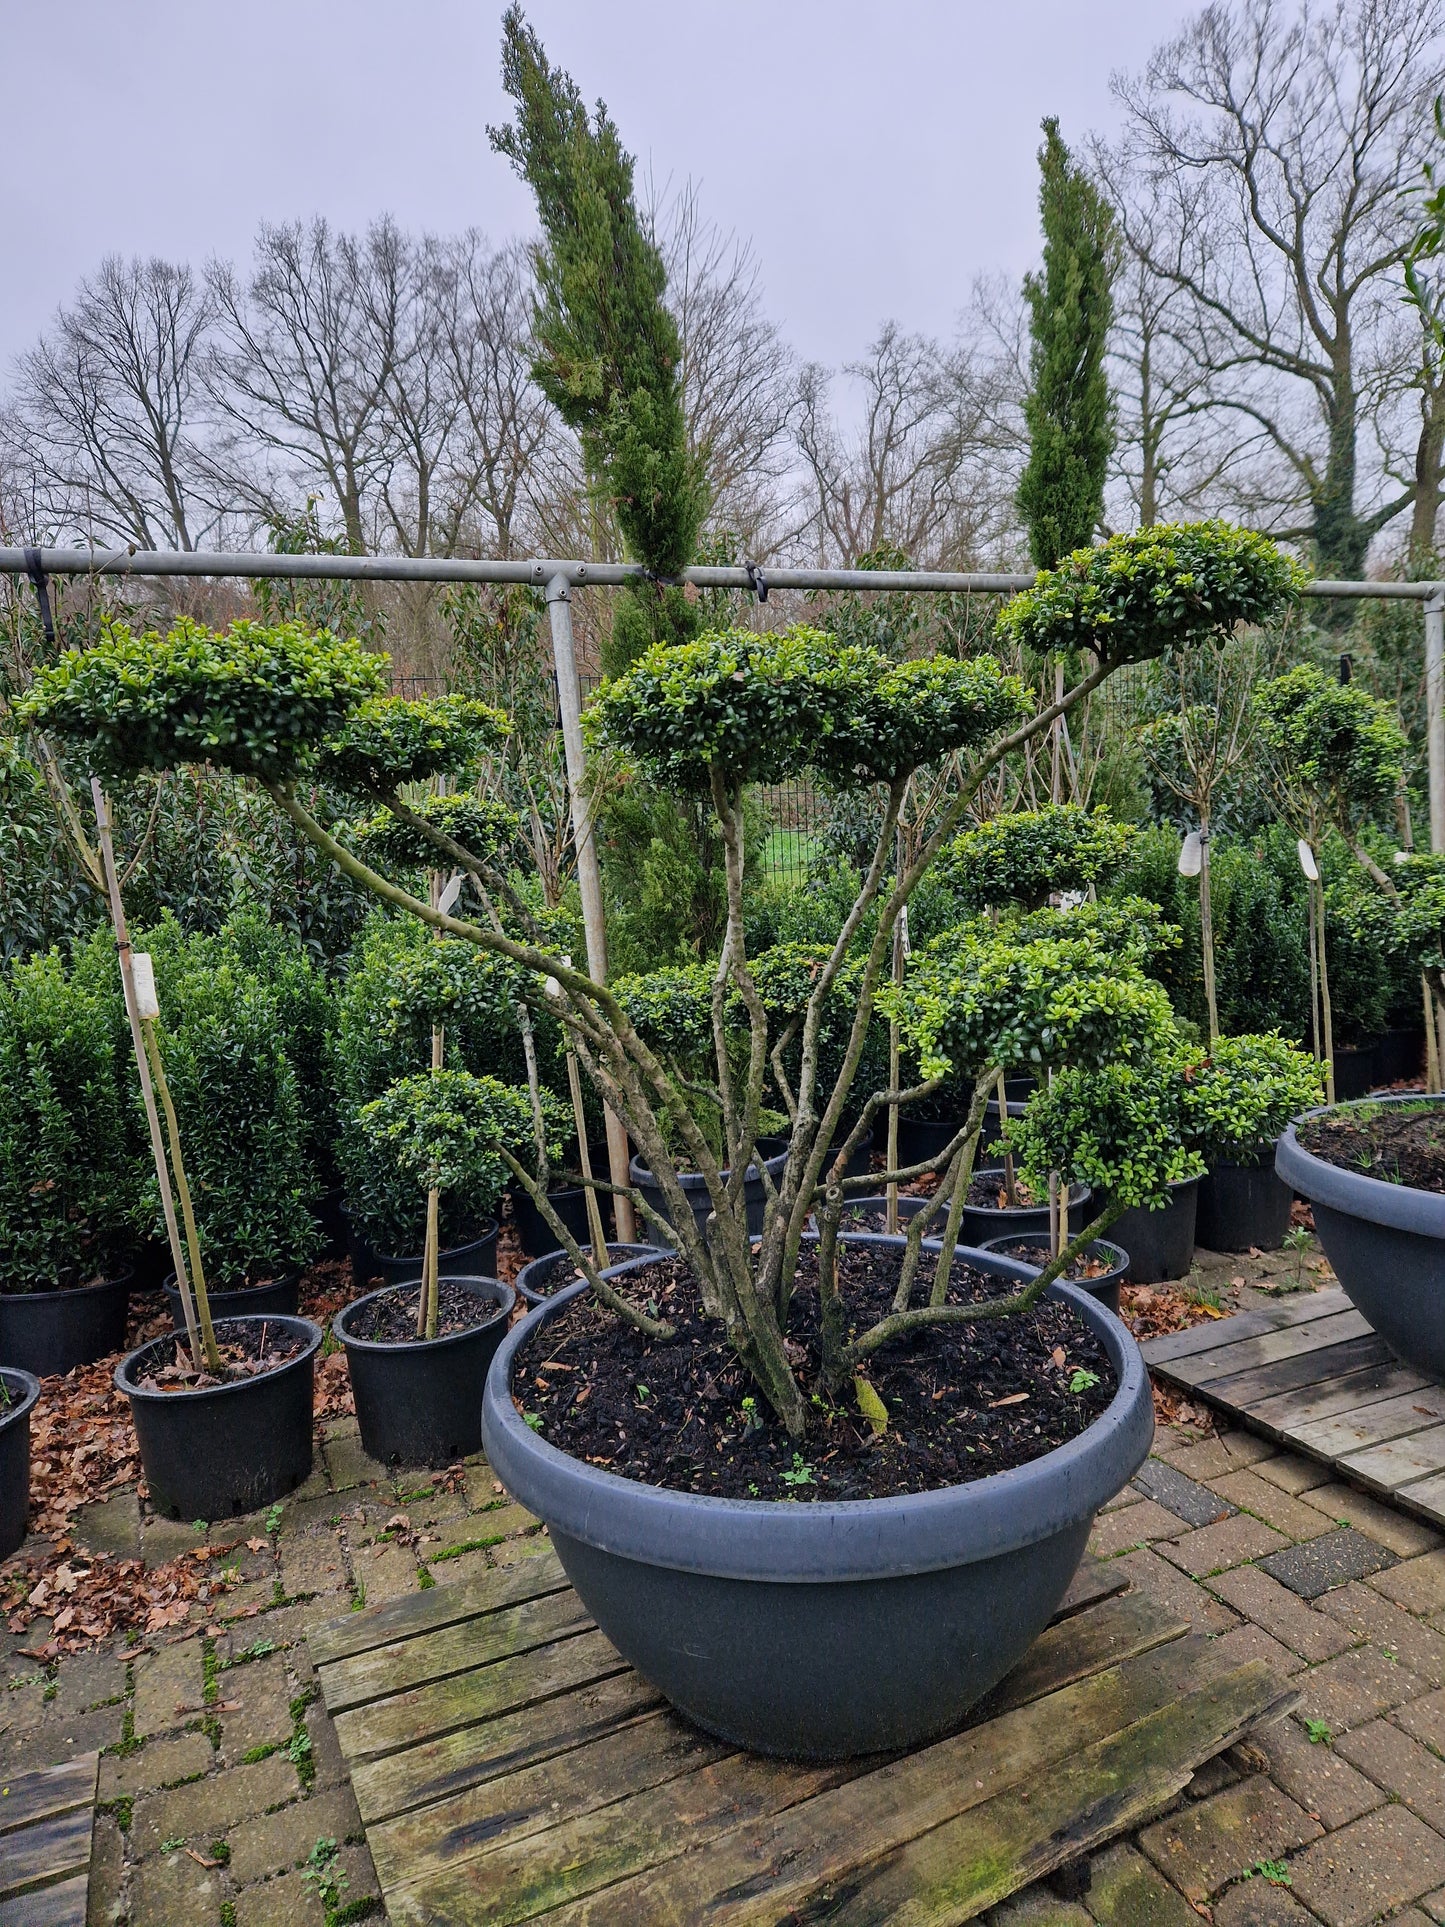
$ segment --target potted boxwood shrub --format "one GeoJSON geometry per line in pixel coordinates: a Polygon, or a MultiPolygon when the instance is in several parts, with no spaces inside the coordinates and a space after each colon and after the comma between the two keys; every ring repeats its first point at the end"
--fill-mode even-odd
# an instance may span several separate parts
{"type": "MultiPolygon", "coordinates": [[[[300,1273],[321,1247],[316,1170],[307,1155],[299,1083],[275,999],[263,984],[232,962],[219,961],[204,943],[196,950],[185,944],[171,959],[155,951],[162,1013],[157,1032],[180,1131],[212,1319],[297,1314],[300,1273]]],[[[162,1285],[176,1331],[183,1330],[182,1300],[174,1276],[168,1273],[162,1285]]],[[[152,1172],[146,1190],[154,1232],[164,1232],[156,1180],[152,1172]]]]}
{"type": "Polygon", "coordinates": [[[67,973],[57,954],[14,964],[0,976],[0,1352],[0,1363],[47,1377],[123,1349],[131,1272],[126,1261],[134,1240],[141,1179],[126,1127],[111,1015],[99,993],[67,973]]]}
{"type": "Polygon", "coordinates": [[[1206,1248],[1225,1252],[1279,1249],[1289,1226],[1292,1193],[1275,1172],[1275,1142],[1292,1118],[1320,1104],[1323,1094],[1317,1060],[1274,1033],[1219,1038],[1205,1055],[1183,1065],[1186,1132],[1208,1167],[1199,1189],[1196,1238],[1206,1248]]]}
{"type": "MultiPolygon", "coordinates": [[[[516,1300],[512,1288],[484,1275],[439,1274],[439,1201],[459,1188],[483,1187],[499,1196],[507,1174],[500,1147],[530,1151],[534,1117],[528,1093],[470,1073],[440,1069],[403,1079],[360,1111],[359,1126],[411,1183],[427,1216],[427,1238],[421,1272],[416,1283],[387,1286],[347,1305],[334,1319],[334,1331],[346,1351],[363,1445],[372,1457],[386,1463],[441,1466],[474,1453],[480,1446],[481,1387],[516,1300]]],[[[547,1121],[555,1131],[561,1120],[561,1107],[552,1099],[547,1121]]]]}
{"type": "MultiPolygon", "coordinates": [[[[1033,714],[1024,689],[990,657],[903,661],[807,631],[715,634],[646,652],[593,702],[589,726],[659,785],[711,800],[726,858],[727,922],[713,970],[717,1028],[734,991],[748,1014],[745,1070],[735,1077],[727,1038],[717,1039],[715,1079],[723,1104],[722,1155],[714,1154],[681,1090],[610,990],[537,941],[449,914],[392,884],[324,828],[297,792],[320,738],[291,727],[296,678],[278,673],[249,683],[221,660],[200,674],[159,636],[136,655],[106,642],[43,671],[25,705],[31,719],[97,753],[149,766],[220,752],[254,774],[295,825],[357,882],[435,928],[557,981],[567,1031],[605,1099],[618,1110],[664,1194],[679,1251],[604,1281],[569,1233],[562,1241],[587,1281],[537,1309],[500,1348],[488,1377],[482,1429],[493,1469],[543,1519],[578,1591],[617,1646],[695,1720],[761,1749],[826,1756],[909,1744],[950,1724],[1010,1667],[1062,1598],[1097,1510],[1143,1459],[1153,1428],[1147,1376],[1126,1329],[1091,1299],[1052,1279],[1106,1225],[1097,1220],[1038,1274],[981,1255],[972,1279],[934,1281],[926,1304],[903,1292],[904,1242],[837,1238],[850,1152],[838,1129],[851,1100],[859,1133],[902,1093],[876,1089],[859,1108],[852,1086],[901,908],[996,766],[1084,698],[1117,666],[1274,613],[1297,589],[1299,573],[1265,540],[1217,525],[1149,530],[1070,557],[1003,613],[1004,630],[1022,645],[1092,660],[1062,697],[1033,714]],[[744,922],[743,790],[815,768],[876,798],[877,839],[859,895],[807,1000],[787,1157],[768,1188],[761,1239],[750,1240],[742,1200],[767,1084],[771,1033],[749,969],[744,922]],[[1016,1334],[1063,1317],[1065,1367],[1031,1339],[1030,1421],[1012,1421],[949,1351],[964,1326],[1016,1334]],[[885,1443],[894,1420],[870,1373],[913,1398],[928,1360],[958,1387],[986,1451],[960,1457],[933,1400],[905,1441],[824,1466],[856,1409],[885,1443]],[[578,1348],[593,1381],[625,1385],[625,1407],[590,1447],[577,1436],[613,1398],[538,1407],[534,1346],[578,1348]],[[819,1087],[816,1042],[822,1010],[865,919],[873,921],[838,1079],[819,1087]],[[645,1449],[654,1385],[628,1368],[643,1346],[681,1391],[703,1367],[687,1441],[671,1425],[662,1458],[645,1449]],[[911,856],[893,873],[896,822],[916,771],[948,763],[953,780],[928,787],[933,806],[911,856]],[[712,1209],[700,1228],[679,1180],[683,1164],[703,1176],[712,1209]],[[755,1464],[758,1492],[715,1498],[755,1464]]],[[[330,639],[308,645],[306,691],[340,690],[363,651],[330,639]]],[[[1154,1196],[1177,1155],[1151,1156],[1151,1139],[1113,1174],[1120,1201],[1154,1196]]],[[[440,831],[438,853],[501,896],[509,880],[440,831]]],[[[545,1193],[511,1152],[508,1167],[545,1211],[545,1193]]],[[[396,789],[378,799],[406,820],[419,820],[396,789]]]]}

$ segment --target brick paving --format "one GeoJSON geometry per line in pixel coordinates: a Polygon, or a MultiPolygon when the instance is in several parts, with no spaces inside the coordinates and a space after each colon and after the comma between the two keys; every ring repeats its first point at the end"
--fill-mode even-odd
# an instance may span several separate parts
{"type": "MultiPolygon", "coordinates": [[[[1445,1541],[1422,1524],[1336,1480],[1329,1470],[1244,1431],[1163,1426],[1140,1478],[1097,1521],[1091,1550],[1239,1660],[1259,1656],[1300,1695],[1296,1712],[1200,1770],[1181,1802],[1053,1887],[1045,1882],[991,1912],[989,1927],[1299,1927],[1445,1927],[1445,1541]]],[[[91,1874],[90,1927],[330,1927],[383,1914],[369,1855],[331,1724],[316,1696],[304,1631],[356,1602],[400,1595],[532,1555],[546,1544],[534,1520],[502,1493],[480,1459],[466,1466],[458,1491],[418,1473],[389,1477],[362,1453],[353,1420],[329,1423],[313,1476],[275,1518],[228,1522],[215,1543],[235,1544],[241,1584],[191,1624],[38,1666],[18,1649],[44,1641],[43,1622],[22,1638],[0,1634],[0,1776],[96,1747],[103,1750],[91,1874]]],[[[79,1515],[81,1541],[162,1561],[200,1543],[193,1529],[146,1516],[129,1493],[79,1515]]],[[[1226,1308],[1249,1302],[1270,1261],[1228,1260],[1252,1285],[1221,1292],[1226,1308]]]]}

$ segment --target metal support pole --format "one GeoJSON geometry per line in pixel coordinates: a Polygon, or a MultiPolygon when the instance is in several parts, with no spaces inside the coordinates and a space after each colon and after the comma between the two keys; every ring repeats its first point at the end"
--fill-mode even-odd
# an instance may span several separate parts
{"type": "Polygon", "coordinates": [[[1445,852],[1445,596],[1437,591],[1424,603],[1427,712],[1427,734],[1430,840],[1432,853],[1445,852]]]}
{"type": "MultiPolygon", "coordinates": [[[[586,769],[581,720],[581,702],[570,608],[571,582],[561,571],[550,579],[546,588],[572,822],[589,972],[595,982],[604,982],[607,974],[606,937],[600,874],[592,821],[585,794],[586,769]]],[[[624,1189],[630,1184],[628,1139],[622,1121],[607,1107],[605,1114],[611,1183],[624,1189]]],[[[635,1225],[630,1197],[614,1195],[618,1241],[627,1243],[635,1240],[635,1225]]]]}

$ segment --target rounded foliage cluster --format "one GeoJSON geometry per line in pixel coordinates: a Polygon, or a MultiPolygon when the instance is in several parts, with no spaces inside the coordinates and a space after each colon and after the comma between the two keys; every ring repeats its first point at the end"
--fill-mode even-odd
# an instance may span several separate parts
{"type": "Polygon", "coordinates": [[[82,651],[70,651],[39,674],[18,708],[21,721],[72,742],[95,773],[114,777],[202,762],[271,781],[283,781],[313,760],[316,745],[343,725],[354,710],[386,688],[390,658],[367,651],[361,643],[289,623],[237,622],[223,635],[183,617],[164,636],[155,630],[136,635],[124,622],[110,622],[99,644],[82,651]]]}
{"type": "Polygon", "coordinates": [[[1227,638],[1239,624],[1259,625],[1275,619],[1297,599],[1306,577],[1268,538],[1217,520],[1189,524],[1159,525],[1114,536],[1100,546],[1075,550],[1004,607],[997,621],[1000,634],[1040,654],[1086,649],[1110,665],[1145,660],[1210,640],[1227,638]]]}
{"type": "MultiPolygon", "coordinates": [[[[432,1189],[451,1194],[465,1188],[473,1213],[494,1216],[511,1171],[500,1153],[504,1146],[522,1161],[535,1158],[533,1113],[528,1092],[490,1077],[459,1071],[440,1070],[412,1075],[398,1081],[360,1110],[358,1121],[368,1143],[423,1196],[432,1189]]],[[[549,1160],[558,1158],[566,1113],[554,1098],[544,1109],[544,1122],[550,1129],[549,1160]]]]}
{"type": "Polygon", "coordinates": [[[975,1075],[990,1067],[1006,1071],[1131,1057],[1171,1031],[1172,1017],[1165,992],[1128,959],[1113,955],[1088,935],[1040,937],[1024,943],[978,926],[941,937],[917,958],[901,993],[886,989],[880,1001],[898,1012],[900,1030],[928,1078],[960,1072],[975,1075]]]}
{"type": "Polygon", "coordinates": [[[478,700],[459,696],[411,699],[380,695],[357,708],[320,748],[319,769],[322,779],[355,796],[386,796],[402,785],[427,780],[438,775],[460,775],[471,769],[483,754],[503,743],[511,727],[504,713],[478,700]]]}
{"type": "Polygon", "coordinates": [[[1104,806],[1091,811],[1073,804],[999,815],[960,835],[940,856],[936,872],[966,911],[1016,904],[1028,909],[1042,908],[1051,894],[1083,891],[1106,882],[1125,861],[1136,831],[1132,825],[1115,821],[1104,806]]]}
{"type": "Polygon", "coordinates": [[[1220,1160],[1247,1163],[1262,1159],[1293,1117],[1324,1102],[1321,1069],[1315,1058],[1273,1032],[1220,1038],[1205,1056],[1181,1062],[1185,1130],[1191,1144],[1211,1163],[1220,1160]]]}
{"type": "Polygon", "coordinates": [[[1131,1059],[1094,1066],[1069,1066],[1031,1099],[1024,1116],[1010,1126],[1010,1145],[1023,1174],[1032,1185],[1045,1186],[1053,1170],[1124,1207],[1162,1207],[1167,1201],[1167,1185],[1204,1174],[1204,1159],[1187,1143],[1183,1080],[1172,1048],[1162,1046],[1131,1059]]]}
{"type": "MultiPolygon", "coordinates": [[[[499,802],[467,792],[456,792],[438,796],[427,796],[411,806],[414,814],[464,849],[479,862],[487,863],[512,851],[520,834],[520,822],[515,812],[499,802]]],[[[349,839],[367,862],[392,871],[451,868],[450,858],[419,829],[385,808],[352,826],[349,839]]]]}
{"type": "Polygon", "coordinates": [[[1282,763],[1289,780],[1326,801],[1329,807],[1348,818],[1394,794],[1403,772],[1406,738],[1391,707],[1355,682],[1344,684],[1311,664],[1301,664],[1256,689],[1254,700],[1261,736],[1282,763]]]}
{"type": "Polygon", "coordinates": [[[839,644],[824,632],[797,627],[774,635],[741,630],[710,634],[683,645],[653,648],[599,694],[586,718],[594,742],[630,754],[653,780],[673,787],[706,788],[715,769],[730,789],[751,782],[779,782],[810,767],[852,784],[892,780],[958,749],[978,746],[1027,714],[1029,699],[1022,685],[989,656],[962,661],[939,657],[896,663],[869,647],[839,644]]]}

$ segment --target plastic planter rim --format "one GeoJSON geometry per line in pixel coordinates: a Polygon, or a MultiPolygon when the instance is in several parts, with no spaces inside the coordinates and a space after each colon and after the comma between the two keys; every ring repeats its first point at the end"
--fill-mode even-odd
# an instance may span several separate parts
{"type": "MultiPolygon", "coordinates": [[[[1078,1437],[1024,1465],[965,1484],[885,1498],[791,1504],[784,1501],[715,1498],[646,1485],[591,1465],[552,1445],[528,1427],[512,1401],[513,1361],[546,1321],[587,1287],[584,1281],[558,1293],[513,1327],[491,1363],[483,1403],[483,1448],[496,1476],[513,1491],[512,1470],[525,1465],[526,1502],[556,1530],[615,1557],[711,1577],[783,1583],[847,1582],[943,1571],[1044,1542],[1115,1496],[1123,1483],[1103,1468],[1117,1464],[1116,1436],[1137,1429],[1138,1465],[1147,1455],[1154,1419],[1147,1372],[1137,1344],[1121,1321],[1079,1287],[1054,1283],[1048,1294],[1064,1301],[1104,1345],[1119,1382],[1110,1404],[1078,1437]]],[[[1017,1284],[1031,1280],[1035,1268],[975,1248],[955,1247],[977,1269],[1017,1284]]],[[[901,1251],[903,1238],[864,1232],[848,1240],[901,1251]]],[[[657,1262],[640,1258],[623,1272],[657,1262]]]]}
{"type": "Polygon", "coordinates": [[[1315,1117],[1363,1108],[1405,1103],[1445,1106],[1445,1095],[1410,1093],[1360,1099],[1341,1104],[1317,1107],[1291,1122],[1279,1139],[1274,1166],[1280,1178],[1312,1201],[1341,1213],[1393,1229],[1433,1238],[1445,1238],[1445,1195],[1352,1172],[1320,1158],[1298,1142],[1296,1125],[1315,1117]]]}
{"type": "Polygon", "coordinates": [[[37,1401],[40,1390],[40,1382],[37,1376],[20,1367],[4,1365],[0,1367],[0,1381],[5,1381],[11,1393],[11,1402],[7,1405],[0,1405],[0,1432],[28,1415],[37,1401]],[[21,1395],[17,1402],[14,1396],[17,1389],[21,1395]]]}
{"type": "Polygon", "coordinates": [[[517,1302],[517,1294],[512,1286],[498,1279],[478,1274],[440,1278],[440,1284],[459,1284],[473,1291],[473,1295],[492,1307],[489,1315],[461,1329],[439,1334],[436,1338],[391,1341],[365,1338],[346,1329],[345,1321],[362,1308],[383,1297],[413,1290],[417,1280],[381,1287],[349,1302],[332,1317],[331,1328],[337,1339],[346,1347],[378,1355],[415,1357],[433,1349],[471,1336],[509,1318],[517,1302]]]}
{"type": "Polygon", "coordinates": [[[294,1356],[277,1364],[269,1371],[212,1386],[178,1388],[167,1391],[152,1391],[137,1384],[130,1375],[131,1369],[144,1355],[163,1343],[176,1343],[178,1350],[183,1348],[178,1334],[172,1333],[150,1340],[122,1358],[115,1368],[113,1378],[116,1388],[132,1400],[158,1402],[170,1407],[182,1401],[227,1397],[245,1393],[251,1386],[267,1383],[286,1371],[304,1364],[314,1357],[324,1338],[322,1327],[303,1317],[279,1314],[259,1314],[216,1321],[214,1327],[218,1340],[231,1326],[263,1324],[286,1329],[294,1335],[307,1337],[303,1349],[294,1356]]]}
{"type": "Polygon", "coordinates": [[[82,1298],[85,1294],[112,1291],[123,1285],[129,1288],[133,1286],[134,1270],[133,1266],[120,1266],[106,1276],[83,1284],[61,1287],[53,1286],[37,1291],[0,1291],[0,1296],[9,1302],[34,1301],[52,1302],[82,1298]]]}

